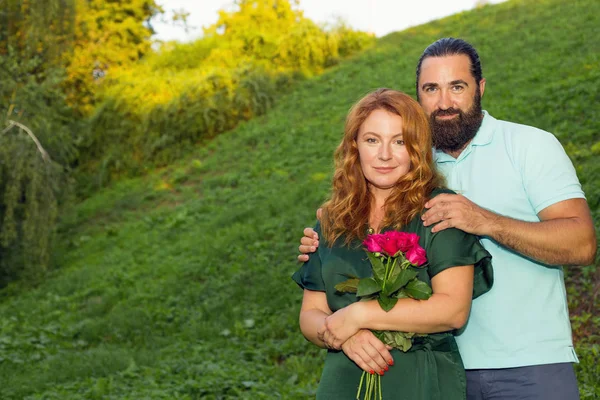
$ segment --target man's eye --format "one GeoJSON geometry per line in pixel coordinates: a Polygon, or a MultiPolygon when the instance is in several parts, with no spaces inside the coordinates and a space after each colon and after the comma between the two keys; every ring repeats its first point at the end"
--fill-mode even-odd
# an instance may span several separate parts
{"type": "Polygon", "coordinates": [[[437,89],[434,87],[426,87],[424,91],[427,92],[433,92],[437,89]]]}
{"type": "Polygon", "coordinates": [[[453,90],[459,92],[457,91],[462,91],[464,89],[463,86],[457,85],[458,86],[454,86],[453,89],[453,90]]]}

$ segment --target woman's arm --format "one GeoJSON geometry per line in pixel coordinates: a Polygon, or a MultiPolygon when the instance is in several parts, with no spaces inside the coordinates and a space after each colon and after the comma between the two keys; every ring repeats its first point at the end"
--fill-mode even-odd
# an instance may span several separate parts
{"type": "MultiPolygon", "coordinates": [[[[378,373],[382,375],[389,369],[388,365],[393,365],[393,359],[385,345],[368,330],[360,330],[347,340],[341,348],[347,356],[357,364],[363,370],[372,373],[378,373]]],[[[305,289],[300,314],[300,327],[302,332],[306,339],[318,346],[324,348],[329,347],[318,336],[318,331],[324,324],[327,317],[332,314],[328,306],[325,293],[317,291],[313,291],[305,289]]]]}
{"type": "Polygon", "coordinates": [[[317,335],[318,339],[333,348],[339,349],[346,340],[361,329],[385,330],[422,333],[429,333],[442,332],[460,328],[466,323],[470,310],[472,296],[474,269],[473,265],[449,268],[439,273],[431,279],[433,294],[428,300],[400,299],[390,312],[385,312],[376,301],[356,302],[325,318],[325,323],[321,325],[317,335]]]}
{"type": "Polygon", "coordinates": [[[304,293],[299,320],[301,331],[306,339],[318,346],[323,348],[327,348],[327,346],[323,341],[318,338],[317,332],[324,324],[327,317],[332,314],[332,313],[327,304],[326,294],[323,292],[304,289],[304,293]]]}

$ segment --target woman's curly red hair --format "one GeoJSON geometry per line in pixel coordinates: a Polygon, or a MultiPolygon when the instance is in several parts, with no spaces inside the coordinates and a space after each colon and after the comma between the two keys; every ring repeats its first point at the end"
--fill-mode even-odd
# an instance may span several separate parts
{"type": "Polygon", "coordinates": [[[358,150],[356,141],[360,127],[373,111],[381,109],[398,115],[402,118],[403,130],[403,137],[411,162],[410,171],[399,179],[385,203],[385,216],[380,226],[399,229],[422,211],[425,203],[433,189],[443,185],[443,180],[436,170],[433,162],[431,136],[428,118],[418,103],[409,96],[401,92],[383,88],[370,93],[357,102],[350,110],[346,120],[344,136],[334,155],[335,167],[331,197],[322,206],[321,224],[323,237],[330,245],[343,236],[346,246],[356,239],[362,240],[366,237],[372,200],[366,180],[361,169],[358,150]]]}

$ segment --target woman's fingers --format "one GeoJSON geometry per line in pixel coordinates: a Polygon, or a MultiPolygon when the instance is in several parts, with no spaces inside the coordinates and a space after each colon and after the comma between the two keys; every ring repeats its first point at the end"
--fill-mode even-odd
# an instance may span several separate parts
{"type": "Polygon", "coordinates": [[[385,373],[385,370],[380,367],[366,352],[362,351],[357,351],[349,350],[345,354],[353,361],[363,370],[367,372],[372,374],[376,373],[382,375],[385,373]]]}
{"type": "Polygon", "coordinates": [[[390,351],[393,347],[386,345],[373,335],[369,342],[373,348],[377,351],[377,355],[382,359],[384,369],[387,365],[393,365],[393,358],[390,351]]]}
{"type": "Polygon", "coordinates": [[[325,343],[328,348],[337,350],[341,350],[342,348],[343,343],[338,339],[336,339],[334,335],[328,330],[325,330],[321,332],[318,332],[318,338],[325,343]]]}
{"type": "Polygon", "coordinates": [[[361,330],[342,345],[342,349],[352,360],[356,362],[359,367],[368,372],[373,371],[376,373],[382,374],[389,370],[389,366],[393,365],[393,359],[385,344],[375,337],[371,331],[367,330],[361,330]]]}
{"type": "Polygon", "coordinates": [[[380,368],[379,365],[367,356],[365,357],[361,357],[360,354],[357,354],[358,358],[362,361],[363,366],[359,365],[360,368],[369,373],[374,374],[384,375],[385,371],[385,370],[380,368]]]}
{"type": "Polygon", "coordinates": [[[370,346],[366,348],[365,347],[365,351],[377,365],[380,371],[381,370],[387,371],[389,368],[389,361],[391,360],[391,356],[387,350],[382,351],[374,346],[370,346]]]}

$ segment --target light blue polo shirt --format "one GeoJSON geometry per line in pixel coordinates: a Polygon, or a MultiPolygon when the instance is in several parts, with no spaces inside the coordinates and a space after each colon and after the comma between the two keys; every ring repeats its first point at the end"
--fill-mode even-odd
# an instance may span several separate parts
{"type": "MultiPolygon", "coordinates": [[[[456,339],[466,369],[503,368],[578,361],[573,346],[562,267],[550,266],[525,258],[487,238],[481,238],[482,245],[491,253],[494,272],[494,283],[491,291],[473,301],[471,314],[464,330],[456,339]]],[[[585,198],[572,163],[559,142],[552,134],[533,127],[497,120],[484,111],[484,118],[478,133],[457,159],[439,151],[435,152],[437,166],[446,179],[449,188],[463,195],[480,206],[502,215],[525,221],[539,221],[537,214],[546,207],[566,199],[585,198]]]]}

